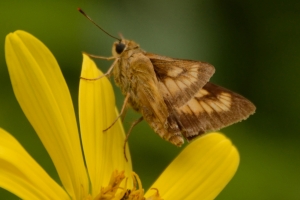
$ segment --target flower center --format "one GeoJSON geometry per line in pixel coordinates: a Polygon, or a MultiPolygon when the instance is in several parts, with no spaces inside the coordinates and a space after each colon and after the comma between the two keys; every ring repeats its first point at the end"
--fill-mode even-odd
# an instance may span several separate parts
{"type": "MultiPolygon", "coordinates": [[[[100,193],[93,199],[96,200],[161,200],[163,199],[159,196],[159,192],[156,188],[157,193],[147,198],[144,197],[144,189],[142,188],[142,184],[140,179],[138,175],[136,173],[132,172],[133,184],[133,186],[130,190],[127,186],[127,182],[128,178],[125,177],[124,172],[124,171],[118,172],[120,171],[115,170],[112,174],[111,178],[107,187],[102,187],[100,193]],[[124,187],[120,187],[121,182],[125,179],[125,183],[124,187]]],[[[91,198],[86,198],[89,199],[91,198]]]]}

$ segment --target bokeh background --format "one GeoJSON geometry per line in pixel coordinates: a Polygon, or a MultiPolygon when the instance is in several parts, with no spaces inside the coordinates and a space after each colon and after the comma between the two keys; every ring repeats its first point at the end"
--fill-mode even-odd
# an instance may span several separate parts
{"type": "MultiPolygon", "coordinates": [[[[82,51],[105,56],[111,55],[111,45],[114,40],[103,33],[76,11],[77,7],[81,7],[99,24],[112,34],[122,33],[126,38],[135,40],[147,51],[171,57],[205,61],[214,65],[217,70],[211,81],[240,93],[253,101],[257,107],[257,112],[247,120],[222,130],[238,148],[241,156],[241,162],[238,171],[233,179],[216,199],[267,200],[300,199],[300,126],[299,122],[300,102],[299,82],[300,68],[300,4],[298,0],[267,0],[263,1],[253,0],[189,0],[185,1],[175,0],[160,1],[156,0],[127,1],[123,0],[84,0],[42,1],[34,0],[26,1],[9,0],[0,3],[0,81],[0,126],[14,135],[37,161],[43,166],[52,177],[58,178],[50,159],[21,110],[13,94],[4,57],[4,40],[7,33],[20,29],[30,32],[46,44],[58,60],[71,92],[76,111],[79,79],[82,57],[82,51]]],[[[168,164],[181,150],[162,140],[143,122],[136,127],[130,137],[129,142],[132,155],[134,170],[139,174],[145,188],[148,188],[168,164]]],[[[139,115],[130,111],[124,123],[126,129],[139,115]]],[[[0,199],[18,199],[18,198],[0,189],[0,199]]],[[[114,88],[119,109],[123,101],[119,88],[114,88]]],[[[104,72],[112,63],[106,61],[96,61],[104,72]]]]}

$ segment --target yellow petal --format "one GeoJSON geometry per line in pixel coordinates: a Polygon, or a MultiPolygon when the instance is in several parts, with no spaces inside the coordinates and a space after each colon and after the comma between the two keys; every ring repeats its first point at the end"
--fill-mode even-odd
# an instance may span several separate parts
{"type": "MultiPolygon", "coordinates": [[[[209,200],[214,199],[218,195],[231,179],[237,170],[239,163],[239,155],[237,149],[232,145],[231,141],[221,134],[217,133],[211,133],[197,139],[187,146],[180,154],[167,168],[158,179],[150,188],[158,188],[161,197],[166,200],[171,199],[175,199],[196,200],[194,199],[209,200]]],[[[149,190],[145,196],[149,196],[152,192],[149,190]]]]}
{"type": "Polygon", "coordinates": [[[23,111],[38,135],[53,161],[62,182],[69,194],[73,197],[81,198],[83,189],[88,190],[88,182],[85,170],[80,144],[76,120],[69,91],[56,60],[44,44],[28,33],[23,31],[17,31],[8,35],[5,42],[5,54],[9,72],[15,95],[23,111]]]}
{"type": "Polygon", "coordinates": [[[0,187],[1,187],[13,193],[19,197],[23,199],[39,200],[42,199],[70,199],[66,192],[39,166],[17,141],[17,140],[8,133],[2,129],[0,129],[0,187]]]}
{"type": "MultiPolygon", "coordinates": [[[[120,120],[106,132],[103,132],[104,129],[111,125],[116,118],[118,113],[115,107],[115,100],[113,90],[111,85],[107,78],[104,77],[98,80],[85,80],[81,79],[79,93],[79,114],[81,134],[82,142],[88,170],[92,187],[92,196],[99,194],[100,188],[107,185],[114,170],[122,171],[125,170],[125,177],[131,177],[131,160],[128,146],[126,149],[126,154],[128,159],[127,163],[124,157],[123,147],[125,136],[121,121],[120,120]]],[[[83,54],[83,61],[81,77],[88,78],[94,78],[103,74],[97,68],[94,62],[87,55],[83,54]]]]}

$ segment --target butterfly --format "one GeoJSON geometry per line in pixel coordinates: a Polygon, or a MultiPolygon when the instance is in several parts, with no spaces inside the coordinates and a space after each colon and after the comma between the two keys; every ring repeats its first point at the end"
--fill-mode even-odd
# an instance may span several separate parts
{"type": "MultiPolygon", "coordinates": [[[[131,127],[129,131],[140,121],[145,120],[158,135],[165,140],[177,146],[181,146],[184,142],[184,138],[189,141],[200,135],[210,131],[215,131],[245,119],[255,112],[256,107],[253,103],[244,97],[227,89],[209,82],[216,69],[209,63],[184,59],[177,59],[149,53],[141,49],[136,42],[122,38],[120,39],[109,34],[100,27],[96,25],[106,33],[117,40],[113,45],[111,57],[105,57],[90,55],[91,57],[115,61],[104,75],[88,80],[97,80],[105,76],[113,76],[116,84],[121,90],[125,97],[121,112],[114,122],[122,115],[128,106],[132,107],[136,111],[142,115],[131,127]]],[[[81,9],[79,11],[95,24],[81,9]]]]}

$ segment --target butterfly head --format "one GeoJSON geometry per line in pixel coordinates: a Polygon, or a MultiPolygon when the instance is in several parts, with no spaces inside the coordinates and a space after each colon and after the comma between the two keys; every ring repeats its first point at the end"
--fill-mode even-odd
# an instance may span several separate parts
{"type": "Polygon", "coordinates": [[[124,39],[121,39],[121,40],[114,42],[113,46],[112,51],[113,56],[118,57],[124,52],[127,51],[135,49],[138,49],[139,47],[139,46],[136,42],[124,39]]]}

